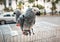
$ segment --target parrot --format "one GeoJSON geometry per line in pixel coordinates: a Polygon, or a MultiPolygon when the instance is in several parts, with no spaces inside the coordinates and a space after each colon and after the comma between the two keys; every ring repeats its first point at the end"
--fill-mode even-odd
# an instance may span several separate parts
{"type": "Polygon", "coordinates": [[[31,35],[31,30],[30,32],[31,28],[33,33],[34,34],[32,26],[35,24],[35,20],[37,12],[39,14],[40,14],[40,10],[38,8],[32,7],[34,8],[28,8],[25,13],[20,15],[18,19],[19,20],[17,20],[20,25],[22,31],[24,35],[29,35],[27,34],[31,35]]]}
{"type": "Polygon", "coordinates": [[[21,14],[22,14],[20,9],[15,9],[17,10],[14,10],[13,14],[16,15],[16,22],[21,14]]]}

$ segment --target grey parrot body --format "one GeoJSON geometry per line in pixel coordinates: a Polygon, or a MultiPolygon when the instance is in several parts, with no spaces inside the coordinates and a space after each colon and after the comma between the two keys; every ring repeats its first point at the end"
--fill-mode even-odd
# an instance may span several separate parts
{"type": "Polygon", "coordinates": [[[31,11],[32,9],[28,10],[27,10],[25,14],[21,15],[20,16],[18,20],[19,22],[17,23],[20,23],[20,28],[21,26],[22,30],[30,30],[30,26],[31,27],[34,25],[35,21],[35,14],[31,11]]]}
{"type": "Polygon", "coordinates": [[[28,8],[25,14],[20,15],[18,19],[18,23],[19,23],[22,31],[29,31],[30,35],[31,34],[30,30],[35,23],[35,19],[37,11],[39,14],[39,10],[37,10],[33,8],[28,8]]]}
{"type": "Polygon", "coordinates": [[[17,8],[14,12],[14,13],[16,16],[16,22],[21,14],[21,11],[18,9],[17,8]]]}

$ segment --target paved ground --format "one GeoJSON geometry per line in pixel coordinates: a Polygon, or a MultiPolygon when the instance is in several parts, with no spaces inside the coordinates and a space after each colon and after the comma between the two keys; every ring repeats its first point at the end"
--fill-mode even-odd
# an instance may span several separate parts
{"type": "Polygon", "coordinates": [[[36,22],[34,26],[33,27],[35,34],[35,35],[28,36],[30,35],[27,36],[23,35],[19,27],[16,27],[16,24],[12,24],[4,25],[0,25],[0,42],[60,42],[60,16],[42,16],[40,17],[36,17],[36,22]],[[3,41],[3,39],[4,39],[4,40],[3,41]]]}

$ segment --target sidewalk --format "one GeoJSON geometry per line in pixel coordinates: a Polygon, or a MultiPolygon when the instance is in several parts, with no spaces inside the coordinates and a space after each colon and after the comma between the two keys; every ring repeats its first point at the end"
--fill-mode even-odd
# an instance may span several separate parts
{"type": "MultiPolygon", "coordinates": [[[[2,29],[5,30],[5,33],[9,32],[8,33],[11,32],[11,29],[12,31],[16,31],[16,32],[13,32],[13,34],[12,35],[4,34],[5,37],[5,40],[6,42],[60,42],[60,25],[58,25],[59,21],[60,21],[60,17],[37,17],[37,19],[35,25],[33,26],[33,29],[35,33],[35,35],[32,35],[30,36],[28,35],[28,36],[26,36],[22,34],[22,32],[20,28],[16,26],[16,24],[2,25],[2,26],[0,26],[0,29],[2,29]],[[14,34],[16,34],[15,36],[14,34]],[[6,28],[6,27],[8,27],[6,28]],[[6,31],[8,31],[6,32],[6,31]],[[54,20],[53,19],[54,19],[54,20]],[[57,20],[58,20],[58,21],[57,20]],[[54,24],[55,23],[55,24],[54,24]],[[57,24],[56,24],[57,23],[57,24]]],[[[0,38],[1,41],[2,42],[3,39],[0,38]]],[[[2,35],[0,36],[1,37],[2,35]]],[[[1,33],[0,33],[1,34],[1,33]]]]}

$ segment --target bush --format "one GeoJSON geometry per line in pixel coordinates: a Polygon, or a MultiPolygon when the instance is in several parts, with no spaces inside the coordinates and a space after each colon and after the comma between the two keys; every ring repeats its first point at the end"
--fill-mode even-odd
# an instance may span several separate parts
{"type": "Polygon", "coordinates": [[[32,3],[36,0],[28,0],[29,3],[32,3]]]}
{"type": "Polygon", "coordinates": [[[4,11],[9,11],[9,8],[4,8],[4,11]]]}
{"type": "Polygon", "coordinates": [[[40,5],[37,5],[35,6],[35,4],[33,4],[33,8],[34,7],[40,8],[38,9],[44,9],[44,6],[40,5]]]}
{"type": "Polygon", "coordinates": [[[4,7],[4,11],[10,12],[8,11],[13,11],[12,7],[11,9],[10,9],[6,7],[5,9],[4,7]]]}

